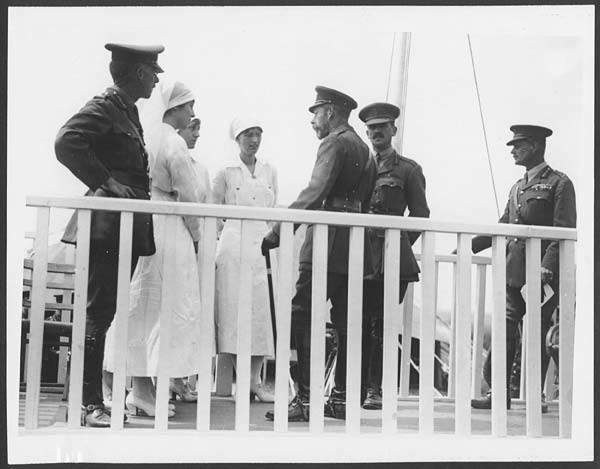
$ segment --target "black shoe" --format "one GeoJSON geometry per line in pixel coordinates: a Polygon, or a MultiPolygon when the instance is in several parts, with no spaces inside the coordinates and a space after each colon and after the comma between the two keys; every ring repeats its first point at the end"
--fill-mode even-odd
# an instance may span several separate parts
{"type": "Polygon", "coordinates": [[[376,391],[370,388],[367,392],[367,395],[361,407],[368,410],[378,410],[382,409],[382,399],[381,392],[376,391]]]}
{"type": "MultiPolygon", "coordinates": [[[[290,403],[288,406],[288,421],[290,422],[309,421],[309,403],[307,399],[304,403],[300,397],[296,396],[290,403]]],[[[265,415],[266,420],[274,421],[274,411],[268,411],[265,415]]]]}
{"type": "Polygon", "coordinates": [[[346,395],[345,391],[338,391],[334,388],[331,393],[324,407],[324,416],[329,417],[345,420],[346,412],[346,395]]]}
{"type": "Polygon", "coordinates": [[[548,413],[548,405],[544,394],[542,394],[541,401],[541,413],[543,414],[548,413]]]}
{"type": "Polygon", "coordinates": [[[87,406],[82,406],[81,421],[82,426],[105,428],[110,427],[111,417],[103,405],[94,405],[92,404],[87,406]]]}
{"type": "MultiPolygon", "coordinates": [[[[492,398],[491,392],[488,392],[485,397],[473,399],[471,401],[471,407],[478,409],[491,409],[492,403],[492,398]]],[[[507,410],[510,410],[511,406],[511,401],[510,394],[507,393],[506,406],[507,410]]]]}

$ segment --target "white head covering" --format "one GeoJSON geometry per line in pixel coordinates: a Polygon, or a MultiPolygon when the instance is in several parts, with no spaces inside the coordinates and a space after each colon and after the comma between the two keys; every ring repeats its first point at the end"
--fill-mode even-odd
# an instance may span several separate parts
{"type": "Polygon", "coordinates": [[[170,86],[163,88],[162,92],[163,96],[163,100],[166,105],[165,112],[173,108],[191,101],[195,101],[195,97],[189,88],[186,87],[183,83],[176,81],[170,86]]]}
{"type": "Polygon", "coordinates": [[[146,100],[140,100],[139,110],[140,120],[144,133],[144,138],[146,142],[146,148],[149,154],[151,165],[161,144],[162,133],[161,129],[163,125],[162,119],[166,111],[180,105],[194,100],[195,98],[191,90],[182,83],[177,81],[170,81],[162,79],[158,84],[150,97],[146,100]]]}
{"type": "Polygon", "coordinates": [[[258,119],[251,117],[235,117],[231,123],[230,128],[230,136],[232,140],[236,140],[236,139],[241,133],[250,128],[258,127],[262,131],[263,131],[262,127],[258,119]]]}

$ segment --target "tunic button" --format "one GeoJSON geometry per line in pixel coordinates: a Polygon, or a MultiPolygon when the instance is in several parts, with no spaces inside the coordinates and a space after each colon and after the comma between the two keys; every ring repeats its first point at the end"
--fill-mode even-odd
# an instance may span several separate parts
{"type": "Polygon", "coordinates": [[[520,204],[518,204],[518,206],[520,209],[522,205],[520,204]]]}
{"type": "Polygon", "coordinates": [[[518,238],[514,238],[514,241],[517,242],[518,240],[518,238]]]}
{"type": "Polygon", "coordinates": [[[515,222],[518,222],[518,218],[517,219],[516,217],[515,222]]]}

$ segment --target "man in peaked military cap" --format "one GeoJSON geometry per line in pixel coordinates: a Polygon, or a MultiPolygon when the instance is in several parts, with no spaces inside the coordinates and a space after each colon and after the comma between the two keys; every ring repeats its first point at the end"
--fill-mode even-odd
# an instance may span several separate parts
{"type": "MultiPolygon", "coordinates": [[[[552,135],[552,131],[544,127],[532,125],[513,125],[510,129],[514,135],[507,145],[512,146],[511,152],[516,164],[526,168],[526,174],[512,186],[504,213],[498,223],[565,227],[575,228],[576,224],[576,207],[574,187],[569,178],[564,174],[551,168],[545,161],[546,138],[552,135]]],[[[526,312],[526,305],[520,291],[525,284],[526,274],[525,239],[517,238],[509,238],[506,247],[506,363],[507,410],[511,403],[510,393],[508,389],[511,366],[514,360],[518,325],[526,312]]],[[[546,353],[544,339],[551,324],[551,317],[558,303],[559,246],[557,241],[541,240],[541,283],[550,285],[555,293],[542,307],[541,312],[541,365],[541,381],[543,384],[550,358],[546,353]]],[[[472,239],[472,251],[476,253],[491,246],[491,238],[486,236],[477,236],[472,239]]],[[[485,397],[471,400],[472,408],[491,409],[491,391],[485,397]]],[[[491,348],[484,363],[484,378],[491,388],[491,348]]],[[[542,397],[542,412],[547,412],[547,405],[542,397]]]]}
{"type": "MultiPolygon", "coordinates": [[[[375,169],[369,158],[368,148],[348,123],[349,113],[358,106],[350,96],[333,89],[316,86],[316,101],[308,110],[314,114],[311,124],[321,142],[309,184],[289,207],[296,209],[323,210],[360,213],[367,211],[375,173],[375,169]]],[[[349,227],[328,226],[327,297],[332,302],[331,321],[338,335],[338,355],[335,376],[335,385],[325,410],[327,416],[345,419],[346,354],[349,236],[349,227]]],[[[296,285],[296,293],[292,301],[292,334],[295,341],[298,358],[297,395],[288,407],[288,421],[307,421],[309,417],[310,365],[310,338],[313,232],[312,224],[307,230],[299,261],[299,275],[296,285]]],[[[279,245],[280,224],[276,224],[263,240],[263,252],[279,245]]],[[[365,270],[370,266],[369,248],[365,245],[365,270]]],[[[272,420],[274,416],[273,412],[268,412],[266,418],[272,420]]]]}
{"type": "MultiPolygon", "coordinates": [[[[400,113],[400,108],[388,103],[374,103],[362,108],[358,117],[367,125],[367,135],[373,146],[373,157],[377,166],[377,177],[369,208],[370,213],[398,216],[403,216],[408,208],[408,216],[428,218],[430,212],[426,199],[425,180],[421,166],[416,162],[397,153],[392,144],[392,139],[397,131],[395,121],[400,113]]],[[[381,386],[382,379],[383,311],[384,259],[385,229],[368,228],[367,232],[373,251],[373,272],[365,278],[363,304],[362,390],[363,396],[363,409],[382,409],[381,386]]],[[[411,247],[420,236],[420,232],[401,232],[400,272],[400,295],[399,302],[402,302],[409,282],[418,281],[420,271],[411,247]]]]}
{"type": "MultiPolygon", "coordinates": [[[[137,46],[109,43],[104,47],[113,53],[109,68],[114,82],[104,93],[93,98],[60,129],[55,144],[56,158],[88,187],[87,196],[149,199],[148,156],[146,152],[142,129],[135,103],[139,98],[149,98],[158,80],[157,73],[164,71],[157,63],[158,54],[165,49],[161,46],[137,46]]],[[[95,427],[109,427],[111,413],[103,406],[102,391],[102,370],[105,336],[115,314],[116,304],[120,217],[118,213],[97,211],[92,213],[89,265],[82,406],[82,424],[95,427]]],[[[134,219],[131,273],[133,274],[139,255],[152,255],[155,251],[151,214],[135,214],[134,219]]],[[[76,244],[76,213],[69,223],[63,237],[63,242],[76,244]]]]}

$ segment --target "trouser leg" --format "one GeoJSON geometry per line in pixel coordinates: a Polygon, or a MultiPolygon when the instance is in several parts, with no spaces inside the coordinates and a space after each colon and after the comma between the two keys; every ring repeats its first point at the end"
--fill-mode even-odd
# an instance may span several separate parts
{"type": "MultiPolygon", "coordinates": [[[[367,388],[379,393],[381,391],[382,377],[383,351],[383,281],[366,281],[365,286],[366,297],[364,311],[363,327],[368,329],[363,331],[363,374],[364,379],[362,387],[365,393],[367,388]]],[[[403,280],[400,284],[400,294],[399,303],[403,301],[409,283],[403,280]]]]}
{"type": "MultiPolygon", "coordinates": [[[[516,340],[518,332],[518,325],[525,313],[525,303],[518,288],[514,287],[507,287],[506,349],[506,387],[509,388],[510,379],[510,375],[517,347],[516,340]]],[[[541,370],[540,368],[542,388],[549,363],[549,357],[546,352],[544,343],[546,334],[550,327],[552,314],[556,307],[558,300],[558,290],[554,289],[557,293],[542,307],[541,316],[541,370]]],[[[490,387],[492,387],[491,368],[492,353],[490,348],[484,366],[484,378],[490,387]]],[[[525,366],[524,362],[521,366],[521,371],[525,366]]]]}
{"type": "Polygon", "coordinates": [[[296,292],[292,300],[292,338],[295,343],[297,354],[297,362],[296,373],[292,373],[297,389],[299,398],[305,402],[309,402],[310,380],[310,331],[311,309],[312,275],[312,271],[300,270],[298,279],[296,283],[296,292]]]}
{"type": "MultiPolygon", "coordinates": [[[[118,266],[119,254],[118,250],[109,250],[91,246],[90,251],[88,283],[88,299],[86,321],[84,356],[83,384],[82,405],[101,405],[103,401],[102,384],[102,367],[104,355],[104,346],[106,333],[114,317],[116,309],[118,266]]],[[[131,273],[135,268],[138,257],[132,256],[131,273]]]]}

